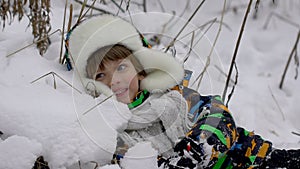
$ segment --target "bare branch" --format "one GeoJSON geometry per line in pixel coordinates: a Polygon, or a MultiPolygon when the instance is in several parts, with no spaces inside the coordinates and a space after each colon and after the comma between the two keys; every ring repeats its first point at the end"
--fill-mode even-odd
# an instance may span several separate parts
{"type": "Polygon", "coordinates": [[[251,5],[253,0],[250,0],[250,1],[247,8],[243,21],[239,35],[236,45],[232,60],[229,71],[225,86],[222,97],[223,101],[225,100],[226,95],[228,86],[232,72],[234,64],[235,64],[235,61],[237,54],[240,43],[244,30],[245,25],[247,20],[248,15],[250,11],[251,5]]]}

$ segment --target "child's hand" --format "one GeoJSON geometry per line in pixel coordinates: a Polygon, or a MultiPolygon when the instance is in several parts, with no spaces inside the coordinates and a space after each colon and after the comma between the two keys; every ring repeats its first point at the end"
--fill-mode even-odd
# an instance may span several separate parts
{"type": "Polygon", "coordinates": [[[121,132],[125,130],[127,126],[128,121],[131,117],[132,115],[127,105],[123,103],[119,102],[111,97],[112,98],[109,98],[106,96],[102,94],[96,99],[98,103],[104,101],[97,107],[101,114],[104,118],[108,125],[119,132],[121,132]]]}

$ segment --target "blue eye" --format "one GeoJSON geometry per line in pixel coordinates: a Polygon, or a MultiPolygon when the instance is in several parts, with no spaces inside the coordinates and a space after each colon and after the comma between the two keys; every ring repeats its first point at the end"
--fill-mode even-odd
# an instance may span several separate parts
{"type": "Polygon", "coordinates": [[[101,73],[97,74],[95,78],[96,80],[100,80],[104,78],[105,74],[104,73],[101,73]]]}
{"type": "Polygon", "coordinates": [[[122,71],[126,69],[127,66],[124,64],[120,64],[122,65],[119,65],[117,69],[118,71],[122,71]]]}

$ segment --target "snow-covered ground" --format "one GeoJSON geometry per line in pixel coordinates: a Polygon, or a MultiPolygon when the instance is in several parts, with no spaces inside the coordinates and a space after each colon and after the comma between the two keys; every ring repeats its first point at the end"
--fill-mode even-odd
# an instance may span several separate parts
{"type": "MultiPolygon", "coordinates": [[[[60,48],[60,35],[57,33],[51,36],[51,44],[44,57],[40,57],[37,49],[33,45],[7,58],[7,55],[31,43],[32,39],[30,28],[26,29],[28,21],[24,19],[19,24],[17,21],[0,32],[0,130],[4,133],[0,140],[0,169],[19,169],[31,168],[37,157],[42,155],[49,163],[50,169],[78,169],[80,160],[82,168],[91,169],[96,165],[92,160],[101,165],[100,169],[119,169],[117,165],[103,165],[110,161],[115,143],[115,132],[112,128],[122,126],[115,123],[109,125],[104,121],[112,121],[118,115],[96,117],[94,115],[101,111],[101,107],[90,112],[85,116],[81,115],[87,110],[95,105],[96,101],[88,95],[80,93],[70,87],[56,76],[56,89],[54,89],[52,74],[33,83],[34,80],[50,72],[54,72],[77,88],[81,90],[79,83],[73,80],[73,72],[66,71],[66,67],[58,63],[60,48]]],[[[300,137],[291,132],[300,133],[300,118],[298,105],[300,98],[300,81],[298,77],[295,81],[296,67],[292,58],[284,83],[283,89],[279,89],[279,84],[285,66],[296,39],[300,26],[300,1],[296,0],[276,1],[277,5],[273,5],[271,0],[261,1],[256,19],[253,18],[255,2],[252,6],[237,56],[238,82],[233,97],[228,105],[238,125],[254,131],[264,138],[272,141],[274,146],[280,148],[300,148],[300,137]],[[273,12],[273,17],[267,22],[269,17],[273,12]]],[[[216,47],[211,56],[210,65],[200,85],[199,92],[204,95],[209,94],[222,94],[225,84],[225,77],[221,71],[227,74],[247,4],[247,1],[228,0],[224,21],[216,47]]],[[[141,13],[142,8],[134,4],[130,8],[133,22],[140,31],[147,35],[162,33],[165,37],[162,41],[165,47],[181,28],[200,2],[192,0],[185,10],[186,1],[163,0],[164,13],[158,1],[147,1],[147,13],[141,13]],[[176,12],[176,17],[163,30],[162,26],[172,17],[172,11],[176,12]]],[[[217,17],[220,22],[223,5],[223,1],[210,0],[205,2],[191,22],[182,34],[175,46],[178,59],[182,59],[188,50],[186,46],[190,45],[191,34],[183,36],[200,26],[217,17]]],[[[190,57],[184,66],[194,71],[191,84],[203,68],[219,28],[219,24],[215,23],[194,47],[190,57]]],[[[147,143],[142,143],[128,151],[127,155],[121,163],[124,168],[157,168],[155,163],[156,153],[147,143]]],[[[53,31],[62,27],[64,7],[64,0],[52,2],[51,22],[53,31]]],[[[108,6],[96,5],[116,13],[118,9],[112,3],[108,6]]],[[[201,31],[195,31],[194,44],[201,36],[207,26],[201,31]]],[[[79,6],[75,6],[75,14],[79,13],[79,6]]],[[[129,13],[118,12],[121,16],[125,16],[129,13]]]]}

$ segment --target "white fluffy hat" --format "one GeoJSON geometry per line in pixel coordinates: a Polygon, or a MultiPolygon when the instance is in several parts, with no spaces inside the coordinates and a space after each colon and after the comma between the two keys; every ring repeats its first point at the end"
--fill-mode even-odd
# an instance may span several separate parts
{"type": "Polygon", "coordinates": [[[78,73],[85,88],[89,90],[96,91],[104,94],[108,96],[112,94],[111,90],[105,85],[100,82],[87,78],[86,66],[88,57],[98,49],[108,45],[118,44],[122,44],[133,52],[133,54],[139,61],[148,75],[141,81],[140,86],[141,89],[146,89],[151,92],[155,90],[166,90],[180,83],[184,75],[184,70],[181,64],[180,64],[169,54],[144,47],[139,34],[135,27],[123,19],[112,15],[103,15],[91,18],[84,21],[75,28],[71,34],[69,41],[69,51],[74,60],[77,69],[76,73],[78,73]]]}

